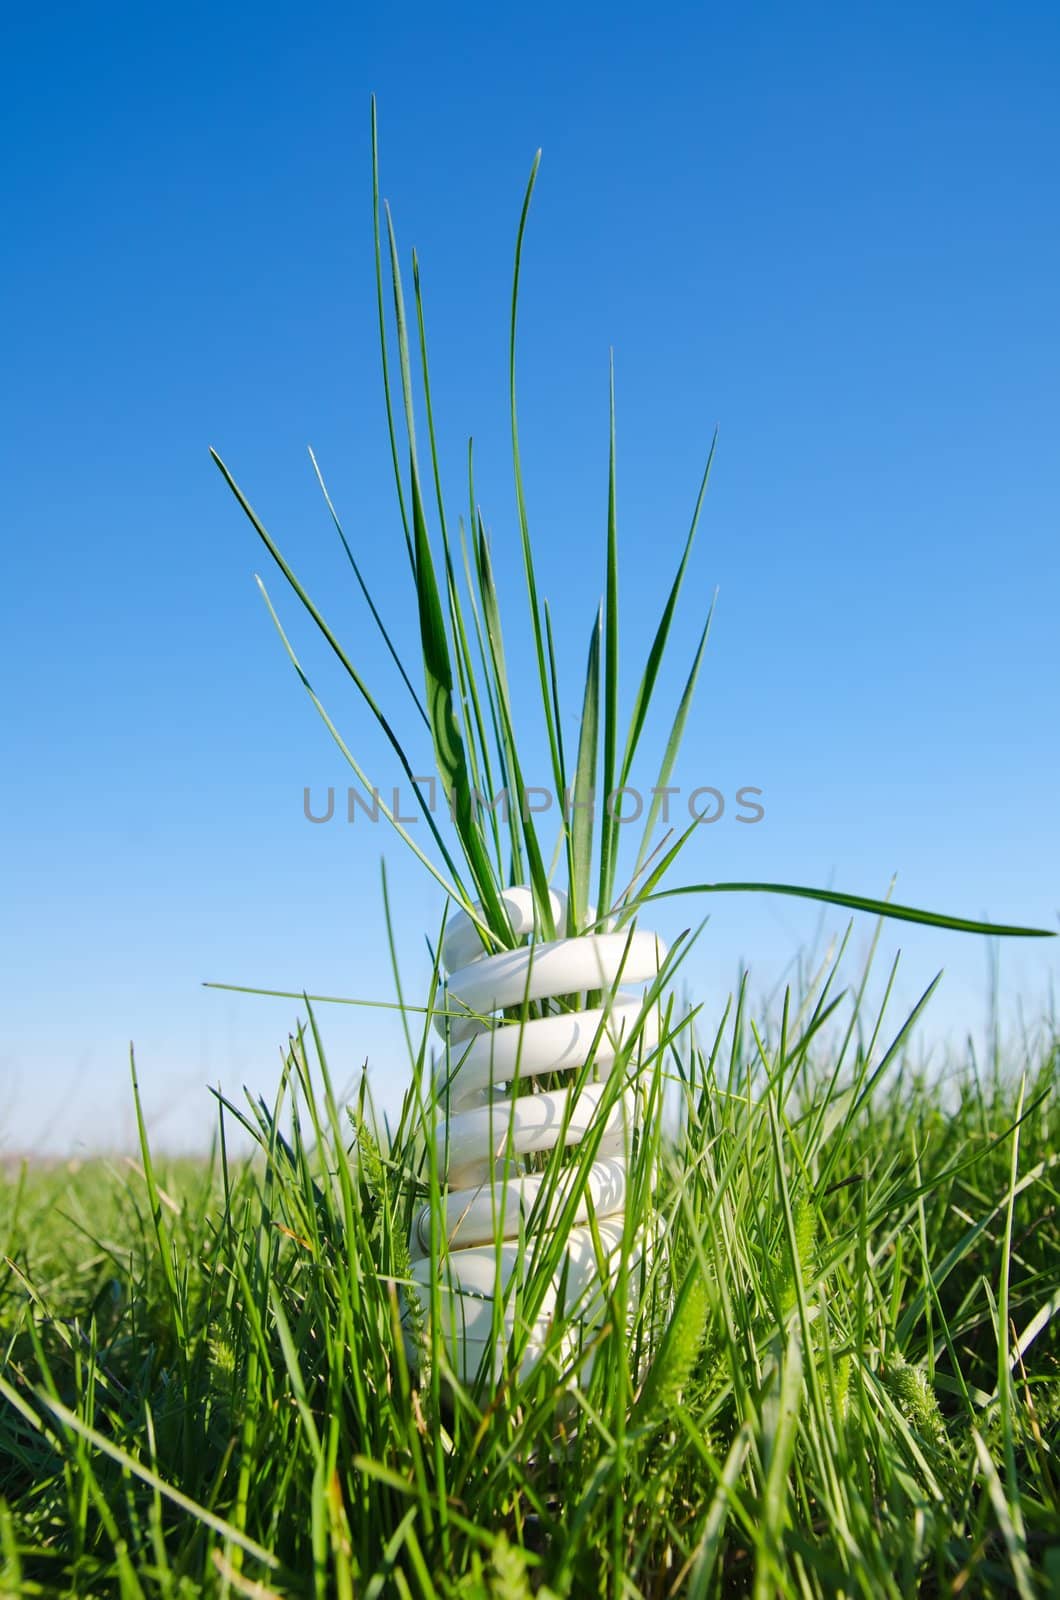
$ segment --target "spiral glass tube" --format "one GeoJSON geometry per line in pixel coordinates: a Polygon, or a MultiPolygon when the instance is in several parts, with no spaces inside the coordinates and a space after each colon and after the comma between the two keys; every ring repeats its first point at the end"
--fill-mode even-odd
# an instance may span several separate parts
{"type": "MultiPolygon", "coordinates": [[[[487,955],[473,921],[461,912],[446,925],[442,946],[447,1016],[435,1021],[450,1037],[434,1079],[434,1154],[440,1204],[422,1206],[414,1220],[411,1240],[412,1270],[427,1305],[433,1276],[439,1279],[439,1300],[449,1360],[462,1382],[473,1382],[492,1343],[494,1375],[505,1345],[518,1323],[527,1333],[521,1370],[527,1371],[539,1357],[561,1293],[570,1323],[561,1355],[568,1359],[603,1312],[605,1280],[621,1251],[631,1139],[644,1109],[637,1076],[659,1042],[658,1007],[617,985],[650,985],[659,974],[667,949],[654,934],[642,931],[592,932],[487,955]],[[555,1232],[561,1211],[566,1239],[543,1297],[528,1316],[517,1292],[540,1234],[555,1232]],[[599,1140],[591,1161],[527,1172],[525,1157],[580,1145],[588,1136],[599,1140]],[[507,1021],[501,1013],[530,1003],[539,1014],[507,1021]],[[494,1314],[499,1296],[503,1305],[499,1331],[494,1314]],[[588,1223],[593,1217],[604,1263],[588,1223]],[[590,993],[602,1003],[584,1005],[590,993]]],[[[532,891],[520,886],[502,894],[514,935],[535,932],[532,891]]],[[[552,891],[552,914],[557,927],[566,919],[566,896],[552,891]]]]}

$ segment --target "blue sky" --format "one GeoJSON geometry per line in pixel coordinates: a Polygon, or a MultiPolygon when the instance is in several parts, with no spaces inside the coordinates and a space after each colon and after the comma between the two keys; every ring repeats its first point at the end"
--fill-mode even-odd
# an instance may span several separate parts
{"type": "MultiPolygon", "coordinates": [[[[534,150],[544,150],[526,249],[521,307],[520,414],[530,514],[543,586],[552,598],[571,716],[602,579],[609,349],[616,351],[624,689],[630,695],[683,535],[714,424],[720,444],[667,691],[673,704],[708,596],[719,587],[718,615],[678,781],[763,789],[766,819],[751,829],[724,818],[690,846],[689,875],[812,882],[897,898],[961,914],[1057,926],[1060,771],[1056,737],[1058,552],[1060,17],[1050,5],[578,8],[319,8],[138,7],[7,9],[0,38],[4,229],[0,505],[4,557],[3,1038],[0,1042],[0,1151],[125,1146],[133,1133],[126,1052],[134,1039],[154,1136],[176,1147],[205,1140],[214,1117],[206,1083],[271,1094],[295,1004],[208,992],[202,979],[385,998],[379,859],[386,852],[409,991],[425,980],[424,936],[442,913],[433,881],[376,827],[306,824],[302,794],[348,778],[284,657],[252,580],[262,569],[333,715],[384,786],[398,780],[364,714],[298,618],[207,455],[217,446],[389,706],[402,700],[337,548],[305,454],[312,443],[379,601],[415,660],[412,616],[382,408],[370,233],[368,95],[379,96],[383,181],[404,255],[420,253],[447,493],[461,507],[469,432],[517,661],[528,667],[506,413],[506,324],[515,223],[534,150]]],[[[759,897],[714,902],[689,983],[715,1015],[744,961],[767,994],[805,943],[844,927],[843,915],[759,897]]],[[[925,1051],[983,1028],[989,952],[981,941],[889,926],[880,960],[902,948],[898,1000],[910,1005],[940,967],[946,974],[923,1033],[925,1051]]],[[[381,1103],[399,1092],[404,1046],[385,1014],[331,1009],[323,1017],[335,1076],[345,1080],[367,1059],[381,1103]]],[[[1001,950],[1005,1003],[1039,1015],[1058,968],[1053,942],[1001,950]]],[[[692,912],[669,904],[657,920],[672,935],[692,912]]]]}

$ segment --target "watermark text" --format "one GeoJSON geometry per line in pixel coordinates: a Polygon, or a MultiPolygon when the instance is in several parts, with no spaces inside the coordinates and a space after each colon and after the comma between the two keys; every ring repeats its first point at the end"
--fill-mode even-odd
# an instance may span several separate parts
{"type": "MultiPolygon", "coordinates": [[[[625,784],[610,791],[605,798],[606,815],[620,825],[645,821],[684,825],[685,820],[709,826],[727,817],[740,824],[755,825],[765,819],[764,790],[756,785],[741,785],[728,795],[715,785],[703,785],[687,790],[679,786],[654,786],[645,791],[625,784]]],[[[382,820],[408,827],[419,823],[425,814],[444,809],[456,821],[461,813],[461,801],[455,792],[447,796],[437,775],[412,777],[410,787],[366,791],[350,786],[343,792],[330,785],[323,792],[306,785],[303,791],[303,815],[308,822],[319,826],[342,818],[348,823],[377,823],[382,820]]],[[[553,811],[569,824],[580,809],[596,810],[596,791],[577,797],[570,787],[560,797],[548,786],[526,785],[517,791],[504,786],[491,796],[473,787],[463,798],[463,808],[481,819],[491,812],[507,823],[516,809],[524,822],[553,811]]]]}

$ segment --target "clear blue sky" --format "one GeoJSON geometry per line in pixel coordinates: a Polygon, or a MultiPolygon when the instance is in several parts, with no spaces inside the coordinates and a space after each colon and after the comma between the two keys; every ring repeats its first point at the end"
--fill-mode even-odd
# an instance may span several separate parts
{"type": "MultiPolygon", "coordinates": [[[[574,713],[589,622],[600,594],[605,506],[608,348],[615,347],[627,695],[680,544],[714,423],[720,448],[677,649],[682,671],[709,593],[721,587],[717,619],[680,781],[765,790],[765,822],[704,828],[688,867],[696,876],[778,878],[880,894],[897,871],[899,899],[965,914],[1057,926],[1060,327],[1060,14],[1049,4],[663,6],[657,8],[335,7],[8,6],[0,32],[2,143],[0,527],[4,550],[0,1150],[125,1144],[132,1134],[126,1043],[132,1037],[158,1140],[193,1144],[212,1124],[207,1082],[271,1093],[294,1004],[206,992],[204,978],[357,995],[388,995],[377,862],[386,847],[412,992],[441,909],[432,881],[376,828],[307,825],[301,795],[348,776],[289,668],[252,582],[263,556],[206,453],[220,449],[389,704],[402,703],[330,530],[304,451],[312,443],[379,598],[411,651],[414,634],[381,402],[370,236],[368,94],[379,95],[383,177],[405,258],[415,243],[422,265],[448,493],[462,507],[465,437],[474,432],[482,498],[508,608],[522,616],[505,395],[506,321],[515,224],[534,149],[544,152],[525,256],[520,415],[531,518],[574,713]]],[[[689,981],[712,1015],[744,959],[764,992],[820,924],[814,909],[758,898],[715,903],[689,981]]],[[[890,927],[882,955],[903,949],[899,994],[909,1002],[945,967],[924,1047],[982,1028],[988,951],[980,941],[890,927]]],[[[322,1018],[340,1079],[366,1058],[384,1104],[404,1074],[399,1036],[380,1014],[332,1011],[322,1018]]],[[[334,715],[384,784],[396,780],[365,718],[266,573],[334,715]]],[[[1005,995],[1039,1011],[1057,969],[1056,946],[1008,946],[1000,957],[1005,995]]],[[[659,925],[673,933],[690,914],[670,905],[659,925]]],[[[525,637],[513,622],[511,649],[528,666],[525,637]]]]}

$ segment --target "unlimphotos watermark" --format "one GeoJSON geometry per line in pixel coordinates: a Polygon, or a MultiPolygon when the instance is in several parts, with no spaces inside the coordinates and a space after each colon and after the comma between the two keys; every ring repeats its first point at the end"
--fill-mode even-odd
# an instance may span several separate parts
{"type": "MultiPolygon", "coordinates": [[[[644,791],[632,786],[618,786],[606,795],[606,814],[620,824],[633,823],[653,812],[662,823],[683,820],[685,812],[690,820],[710,826],[728,815],[737,823],[757,825],[765,818],[762,787],[743,784],[733,792],[734,807],[728,805],[725,793],[714,785],[700,785],[688,791],[679,786],[657,786],[644,791]]],[[[367,794],[352,786],[345,791],[345,819],[348,823],[390,821],[409,827],[420,821],[424,810],[433,814],[441,803],[455,818],[455,797],[446,798],[436,775],[411,778],[412,796],[397,786],[388,791],[386,799],[377,787],[367,794]]],[[[516,791],[503,787],[492,797],[472,788],[469,805],[480,817],[491,811],[507,821],[516,805],[524,821],[560,808],[555,792],[547,786],[527,785],[516,791]]],[[[306,820],[317,825],[331,822],[336,817],[336,788],[328,786],[324,804],[307,785],[303,791],[303,813],[306,820]]],[[[595,791],[576,801],[570,787],[562,792],[562,815],[569,823],[578,809],[595,809],[595,791]]]]}

